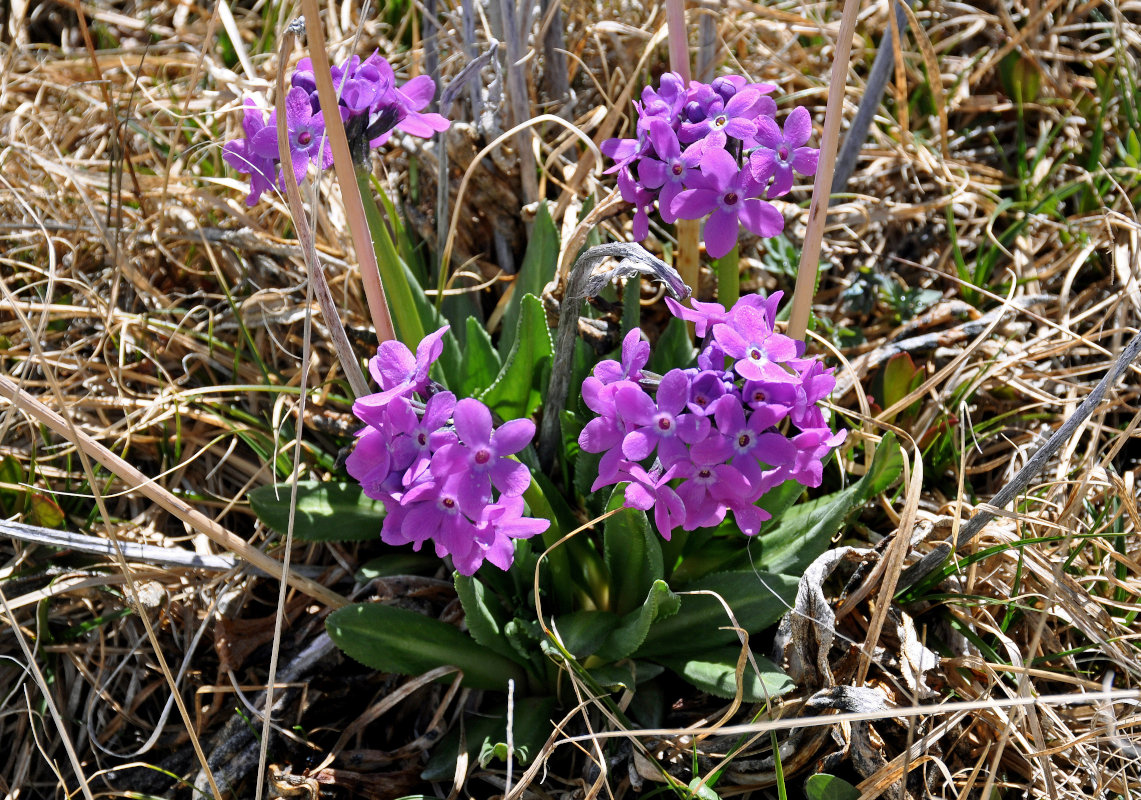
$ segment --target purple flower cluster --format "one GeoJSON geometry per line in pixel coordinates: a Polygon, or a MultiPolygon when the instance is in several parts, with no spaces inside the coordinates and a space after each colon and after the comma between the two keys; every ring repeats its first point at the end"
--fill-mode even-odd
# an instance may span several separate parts
{"type": "Polygon", "coordinates": [[[835,387],[835,379],[817,358],[799,358],[800,343],[773,330],[781,292],[768,298],[746,295],[727,312],[720,304],[693,302],[692,309],[666,299],[674,315],[694,323],[697,334],[706,341],[695,369],[674,369],[661,377],[652,396],[653,377],[643,371],[651,351],[636,329],[624,339],[621,362],[601,361],[582,387],[585,404],[599,415],[586,425],[578,440],[583,451],[603,454],[593,489],[626,482],[625,506],[653,511],[658,531],[668,540],[676,526],[687,530],[718,525],[731,510],[741,531],[754,536],[769,514],[755,504],[764,493],[789,479],[810,487],[821,485],[822,459],[845,439],[846,432],[831,433],[819,404],[835,387]]]}
{"type": "MultiPolygon", "coordinates": [[[[417,77],[398,87],[392,67],[377,51],[364,60],[354,55],[343,64],[330,67],[332,81],[339,98],[338,111],[345,125],[354,157],[364,158],[369,148],[384,145],[394,129],[425,138],[449,127],[449,121],[437,113],[422,113],[435,94],[435,82],[427,76],[417,77]]],[[[325,122],[311,60],[306,58],[300,61],[292,75],[285,105],[290,166],[298,183],[302,181],[311,162],[320,170],[332,166],[333,158],[325,133],[325,122]]],[[[223,149],[223,158],[236,171],[250,175],[251,188],[246,204],[255,206],[263,192],[283,186],[275,111],[271,112],[267,123],[264,113],[253,99],[246,98],[243,125],[245,138],[228,142],[223,149]]]]}
{"type": "Polygon", "coordinates": [[[429,370],[441,354],[446,326],[422,339],[415,355],[399,341],[383,342],[368,367],[382,391],[356,400],[352,411],[366,424],[347,463],[348,472],[361,484],[366,496],[383,501],[386,511],[381,540],[391,545],[413,544],[415,550],[431,539],[440,558],[450,555],[458,572],[472,576],[485,559],[506,571],[514,558],[513,539],[530,537],[547,529],[550,521],[525,517],[522,495],[532,480],[526,466],[509,457],[529,444],[536,430],[532,420],[511,420],[495,428],[489,408],[477,399],[457,399],[452,393],[438,390],[429,379],[429,370]]]}
{"type": "Polygon", "coordinates": [[[657,91],[647,86],[635,106],[638,116],[635,139],[608,139],[600,149],[616,162],[607,172],[616,172],[623,199],[635,205],[634,236],[639,242],[648,235],[648,213],[656,204],[663,221],[672,223],[679,219],[707,219],[704,234],[708,255],[717,259],[727,254],[737,242],[739,223],[760,237],[773,237],[783,231],[784,219],[768,200],[789,192],[795,172],[805,176],[815,175],[819,150],[805,146],[812,133],[810,114],[801,106],[789,113],[783,128],[774,119],[776,104],[770,95],[777,89],[773,84],[751,83],[739,75],[718,77],[708,84],[691,80],[687,88],[681,76],[673,72],[662,75],[657,91]]]}

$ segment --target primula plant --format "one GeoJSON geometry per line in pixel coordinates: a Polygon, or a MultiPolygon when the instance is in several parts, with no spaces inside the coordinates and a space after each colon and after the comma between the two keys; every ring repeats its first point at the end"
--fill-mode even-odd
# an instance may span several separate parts
{"type": "MultiPolygon", "coordinates": [[[[569,284],[604,292],[614,276],[644,272],[666,283],[673,322],[654,351],[641,330],[637,303],[627,303],[627,333],[615,358],[601,359],[581,342],[557,351],[539,292],[553,278],[560,247],[556,227],[540,203],[528,252],[505,311],[497,346],[477,319],[445,319],[410,279],[404,329],[433,332],[382,343],[368,365],[376,390],[357,397],[352,409],[360,424],[345,465],[355,485],[310,483],[302,488],[294,535],[312,539],[379,537],[388,551],[359,577],[449,572],[466,616],[462,629],[396,604],[369,602],[345,607],[328,616],[327,629],[344,652],[377,670],[418,675],[440,667],[455,667],[468,688],[515,692],[513,758],[526,762],[548,736],[568,671],[626,724],[657,725],[665,682],[681,678],[712,694],[761,702],[792,687],[777,665],[750,649],[746,640],[778,621],[794,597],[799,575],[830,542],[850,511],[895,480],[900,464],[889,436],[856,483],[806,502],[805,490],[823,486],[826,460],[845,440],[820,405],[834,387],[833,372],[778,329],[781,294],[745,296],[730,305],[689,300],[680,275],[636,245],[623,245],[620,267],[600,276],[574,268],[569,284]],[[555,419],[552,468],[540,470],[534,417],[545,420],[542,449],[548,459],[546,430],[555,419]],[[576,377],[567,410],[550,395],[571,373],[576,377]],[[610,695],[620,688],[651,700],[620,708],[610,695]]],[[[655,207],[663,222],[705,218],[706,251],[717,258],[735,249],[740,224],[762,237],[780,233],[784,219],[769,201],[788,192],[795,174],[811,175],[816,165],[807,111],[796,108],[778,125],[772,87],[732,76],[687,85],[669,72],[637,104],[636,138],[607,141],[622,197],[634,205],[634,238],[644,239],[655,207]]],[[[244,139],[225,145],[225,160],[250,178],[249,204],[282,182],[285,167],[298,179],[332,164],[313,66],[304,59],[293,73],[285,100],[288,165],[281,165],[276,118],[245,101],[244,139]]],[[[448,127],[444,117],[424,111],[436,87],[425,77],[397,86],[389,63],[375,53],[364,60],[354,57],[331,70],[353,159],[362,170],[369,152],[397,130],[425,138],[448,127]]],[[[482,761],[507,755],[505,713],[486,706],[466,726],[467,748],[482,761]]],[[[253,507],[269,526],[283,531],[289,518],[283,494],[267,486],[252,493],[253,507]]],[[[424,778],[453,776],[461,740],[458,728],[440,747],[424,778]]],[[[574,332],[579,298],[568,289],[560,314],[574,332]]],[[[580,255],[578,265],[589,265],[614,253],[610,244],[580,255]]],[[[395,248],[379,229],[391,260],[412,247],[395,248]]]]}

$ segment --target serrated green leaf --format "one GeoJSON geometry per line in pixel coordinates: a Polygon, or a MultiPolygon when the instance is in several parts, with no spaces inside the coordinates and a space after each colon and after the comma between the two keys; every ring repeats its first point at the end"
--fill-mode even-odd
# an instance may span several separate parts
{"type": "MultiPolygon", "coordinates": [[[[367,497],[357,483],[302,481],[298,485],[294,538],[306,541],[358,541],[378,538],[385,513],[382,503],[367,497]]],[[[260,486],[249,493],[251,507],[261,521],[276,532],[284,534],[287,530],[291,490],[289,485],[260,486]]]]}
{"type": "Polygon", "coordinates": [[[859,789],[841,778],[828,774],[821,773],[809,777],[805,783],[805,797],[809,800],[859,800],[861,793],[859,789]]]}
{"type": "MultiPolygon", "coordinates": [[[[694,656],[661,659],[663,664],[701,690],[720,698],[733,698],[737,690],[736,669],[741,649],[739,644],[704,651],[694,656]]],[[[743,700],[750,703],[763,702],[786,693],[794,688],[792,680],[772,661],[761,656],[753,656],[761,674],[755,672],[751,663],[746,663],[743,675],[743,700]]]]}
{"type": "Polygon", "coordinates": [[[658,538],[651,529],[644,510],[623,507],[624,491],[616,488],[612,493],[608,510],[619,509],[604,524],[603,540],[604,562],[609,573],[610,597],[610,608],[619,615],[627,614],[637,608],[644,600],[654,582],[663,578],[663,556],[658,538]]]}
{"type": "Polygon", "coordinates": [[[775,572],[800,575],[812,561],[827,549],[832,538],[839,530],[850,514],[895,482],[902,470],[902,455],[894,435],[889,432],[879,444],[870,471],[853,484],[845,489],[789,508],[775,524],[761,532],[754,541],[753,554],[758,568],[775,572]]]}
{"type": "Polygon", "coordinates": [[[549,371],[549,363],[553,353],[553,345],[541,302],[536,296],[528,294],[523,298],[515,342],[494,382],[479,398],[504,420],[530,417],[542,402],[542,394],[546,387],[543,377],[549,371]]]}
{"type": "Polygon", "coordinates": [[[474,578],[456,573],[454,577],[455,587],[465,614],[465,623],[473,639],[479,644],[515,661],[519,662],[519,655],[507,639],[503,630],[510,618],[499,602],[491,596],[484,585],[474,578]]]}
{"type": "Polygon", "coordinates": [[[604,644],[594,654],[603,661],[618,661],[631,655],[643,645],[654,623],[667,619],[678,612],[680,605],[680,598],[672,592],[664,581],[656,579],[651,586],[641,607],[625,615],[615,629],[608,635],[604,644]]]}
{"type": "MultiPolygon", "coordinates": [[[[664,658],[695,655],[714,647],[738,642],[736,631],[723,629],[733,624],[721,603],[712,595],[681,595],[679,611],[673,616],[659,620],[652,626],[646,639],[634,654],[637,658],[664,658]]],[[[702,590],[716,592],[729,604],[739,625],[752,635],[775,623],[788,609],[795,597],[798,580],[795,576],[747,571],[711,574],[682,587],[678,591],[693,591],[702,590]]]]}
{"type": "Polygon", "coordinates": [[[471,637],[446,623],[406,609],[378,604],[355,604],[335,611],[327,618],[326,627],[335,644],[350,657],[376,670],[409,675],[418,675],[441,666],[456,666],[464,672],[463,685],[477,689],[506,690],[509,678],[521,686],[525,678],[522,668],[515,662],[475,642],[471,637]]]}
{"type": "Polygon", "coordinates": [[[512,294],[502,319],[499,347],[499,354],[506,362],[508,354],[515,348],[519,337],[526,329],[518,326],[525,296],[529,294],[539,297],[547,283],[552,279],[557,265],[559,253],[559,239],[558,232],[545,203],[539,203],[525,255],[511,288],[512,294]]]}
{"type": "Polygon", "coordinates": [[[482,324],[475,317],[469,317],[466,324],[467,331],[462,370],[463,377],[457,394],[462,397],[475,397],[491,386],[502,367],[502,362],[492,344],[491,338],[482,324]]]}

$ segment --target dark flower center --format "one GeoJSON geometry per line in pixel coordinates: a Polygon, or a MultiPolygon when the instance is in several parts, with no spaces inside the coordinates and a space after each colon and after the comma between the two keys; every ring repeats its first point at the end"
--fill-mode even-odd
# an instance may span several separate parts
{"type": "Polygon", "coordinates": [[[788,145],[782,145],[778,151],[778,158],[782,161],[787,161],[790,155],[788,145]]]}
{"type": "Polygon", "coordinates": [[[427,444],[427,436],[425,432],[420,432],[417,437],[418,444],[422,447],[427,444]]]}
{"type": "Polygon", "coordinates": [[[701,470],[698,474],[700,478],[705,479],[711,479],[712,475],[711,471],[707,468],[701,470]]]}
{"type": "Polygon", "coordinates": [[[679,163],[675,163],[672,167],[672,172],[675,176],[679,176],[683,174],[684,169],[683,165],[679,163]]]}
{"type": "Polygon", "coordinates": [[[752,360],[758,361],[763,358],[763,354],[758,348],[754,348],[749,351],[749,358],[752,360]]]}
{"type": "Polygon", "coordinates": [[[738,438],[737,442],[739,447],[743,449],[749,446],[751,442],[751,437],[747,434],[741,434],[738,438]]]}
{"type": "Polygon", "coordinates": [[[714,127],[721,128],[727,125],[728,119],[726,115],[722,114],[715,118],[713,122],[714,127]]]}
{"type": "Polygon", "coordinates": [[[707,398],[701,395],[697,395],[694,399],[695,404],[702,407],[706,406],[708,402],[707,398]]]}
{"type": "Polygon", "coordinates": [[[672,426],[672,421],[667,417],[662,417],[657,423],[660,430],[665,431],[671,430],[672,426]]]}
{"type": "Polygon", "coordinates": [[[766,393],[762,390],[756,390],[753,395],[754,402],[760,403],[766,401],[766,393]]]}
{"type": "Polygon", "coordinates": [[[457,502],[452,498],[446,497],[442,499],[441,503],[446,509],[450,510],[455,508],[457,502]]]}
{"type": "Polygon", "coordinates": [[[730,192],[725,194],[723,200],[726,205],[733,205],[737,204],[739,200],[739,195],[735,192],[730,192]]]}
{"type": "Polygon", "coordinates": [[[481,449],[475,452],[474,459],[475,463],[481,465],[487,464],[492,456],[487,449],[481,449]]]}
{"type": "Polygon", "coordinates": [[[304,131],[299,134],[298,139],[299,144],[303,145],[307,145],[311,142],[312,138],[311,132],[304,131]]]}

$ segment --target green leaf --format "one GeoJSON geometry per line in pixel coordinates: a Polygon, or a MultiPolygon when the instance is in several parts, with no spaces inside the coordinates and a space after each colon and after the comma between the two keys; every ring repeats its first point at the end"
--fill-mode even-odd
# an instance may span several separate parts
{"type": "Polygon", "coordinates": [[[514,679],[517,685],[523,685],[525,676],[520,666],[513,661],[477,643],[469,636],[447,623],[403,608],[370,603],[351,605],[333,612],[327,619],[326,627],[335,644],[351,658],[380,671],[411,675],[418,675],[441,666],[456,666],[464,672],[463,685],[477,689],[506,690],[509,679],[514,679]]]}
{"type": "Polygon", "coordinates": [[[693,345],[692,338],[687,325],[683,320],[673,317],[669,322],[654,348],[649,364],[649,369],[663,375],[675,368],[686,368],[695,363],[697,352],[693,345]]]}
{"type": "Polygon", "coordinates": [[[499,354],[505,361],[509,352],[515,349],[517,342],[527,329],[518,325],[525,296],[529,294],[539,297],[547,283],[552,279],[557,265],[559,253],[559,239],[558,232],[545,203],[540,203],[532,228],[531,235],[523,261],[511,286],[512,295],[502,318],[499,354]]]}
{"type": "Polygon", "coordinates": [[[542,402],[542,393],[545,389],[544,374],[544,363],[548,365],[553,353],[553,347],[541,301],[536,296],[528,294],[523,299],[518,324],[518,334],[501,370],[493,383],[480,397],[501,419],[508,420],[530,417],[542,402]]]}
{"type": "Polygon", "coordinates": [[[605,521],[603,536],[604,561],[609,574],[610,596],[610,608],[619,615],[627,614],[639,606],[656,580],[664,578],[663,557],[658,538],[651,529],[644,510],[623,507],[624,491],[617,488],[612,493],[608,510],[616,508],[621,509],[605,521]]]}
{"type": "Polygon", "coordinates": [[[370,560],[358,568],[355,577],[357,581],[362,583],[381,578],[402,575],[431,575],[440,567],[440,561],[434,554],[407,552],[394,552],[370,560]]]}
{"type": "MultiPolygon", "coordinates": [[[[299,481],[298,485],[294,537],[306,541],[353,541],[379,538],[380,528],[385,515],[383,503],[365,496],[359,484],[346,482],[299,481]]],[[[249,493],[251,507],[260,520],[274,531],[284,535],[287,529],[291,491],[289,484],[258,487],[249,493]]]]}
{"type": "Polygon", "coordinates": [[[593,610],[581,610],[561,615],[553,621],[559,637],[567,651],[577,659],[582,660],[595,653],[619,624],[620,620],[613,612],[593,610]]]}
{"type": "Polygon", "coordinates": [[[495,597],[491,596],[484,584],[474,578],[456,573],[454,577],[456,590],[465,613],[466,626],[473,639],[479,644],[515,661],[519,662],[519,656],[504,634],[503,628],[511,619],[495,597]]]}
{"type": "MultiPolygon", "coordinates": [[[[682,595],[679,613],[655,622],[635,656],[658,659],[703,653],[714,647],[738,642],[736,631],[725,628],[734,624],[716,597],[703,595],[682,595]]],[[[704,590],[716,592],[729,604],[739,625],[752,635],[773,624],[787,611],[795,597],[798,580],[795,576],[747,571],[710,574],[681,588],[687,591],[704,590]]]]}
{"type": "MultiPolygon", "coordinates": [[[[737,686],[736,669],[741,649],[739,645],[704,650],[697,656],[660,659],[663,664],[701,690],[717,697],[734,698],[737,686]]],[[[747,662],[743,674],[743,701],[751,703],[763,702],[786,693],[794,688],[792,680],[772,661],[761,656],[753,656],[760,670],[760,675],[753,669],[752,663],[747,662]]]]}
{"type": "Polygon", "coordinates": [[[594,654],[603,661],[618,661],[629,656],[639,649],[646,640],[653,624],[676,614],[681,604],[678,596],[672,592],[663,580],[655,580],[646,596],[645,601],[640,608],[625,615],[619,624],[607,637],[605,642],[594,654]]]}
{"type": "Polygon", "coordinates": [[[832,538],[840,529],[850,514],[895,482],[902,470],[902,454],[893,434],[889,432],[879,444],[870,471],[846,489],[789,508],[772,527],[758,535],[754,544],[755,563],[759,569],[798,575],[802,573],[812,561],[827,549],[832,538]]]}
{"type": "Polygon", "coordinates": [[[462,379],[457,394],[462,397],[475,397],[492,385],[502,366],[501,359],[492,344],[491,338],[482,324],[475,317],[469,317],[466,324],[467,332],[466,338],[467,342],[462,361],[462,379]]]}
{"type": "Polygon", "coordinates": [[[805,783],[805,795],[808,800],[859,800],[861,793],[856,787],[841,778],[828,774],[821,773],[809,777],[805,783]]]}

